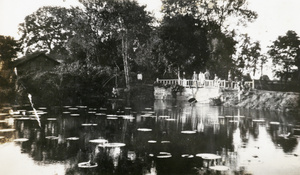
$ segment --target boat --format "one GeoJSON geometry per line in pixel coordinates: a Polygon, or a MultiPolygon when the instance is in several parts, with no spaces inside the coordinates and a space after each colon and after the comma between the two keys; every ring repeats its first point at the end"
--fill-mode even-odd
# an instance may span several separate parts
{"type": "Polygon", "coordinates": [[[220,99],[221,98],[209,98],[209,104],[213,106],[220,106],[222,103],[220,99]]]}

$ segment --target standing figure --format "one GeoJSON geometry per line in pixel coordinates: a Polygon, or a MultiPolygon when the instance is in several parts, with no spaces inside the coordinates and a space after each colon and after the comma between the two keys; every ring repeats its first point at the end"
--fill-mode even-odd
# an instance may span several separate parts
{"type": "Polygon", "coordinates": [[[193,81],[193,85],[197,87],[198,87],[197,84],[197,75],[195,71],[194,70],[192,79],[193,81]]]}
{"type": "Polygon", "coordinates": [[[203,73],[200,71],[199,76],[198,75],[199,81],[201,86],[204,86],[205,77],[203,73]]]}
{"type": "Polygon", "coordinates": [[[218,84],[218,77],[215,73],[214,76],[214,86],[216,86],[217,88],[218,84]]]}
{"type": "Polygon", "coordinates": [[[210,74],[207,68],[205,73],[204,73],[206,81],[207,80],[211,79],[210,78],[210,74]]]}
{"type": "Polygon", "coordinates": [[[187,84],[185,76],[185,72],[183,72],[183,85],[182,83],[183,87],[186,87],[187,84]]]}

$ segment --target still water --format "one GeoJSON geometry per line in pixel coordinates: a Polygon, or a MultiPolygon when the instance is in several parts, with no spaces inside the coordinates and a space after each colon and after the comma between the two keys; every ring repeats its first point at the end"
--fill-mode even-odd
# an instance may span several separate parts
{"type": "Polygon", "coordinates": [[[265,174],[279,175],[286,174],[292,175],[300,174],[300,128],[299,116],[275,112],[221,107],[197,103],[191,106],[188,102],[165,101],[157,100],[153,103],[145,104],[138,102],[129,106],[114,102],[106,106],[87,106],[37,107],[35,112],[30,105],[7,107],[2,107],[0,115],[0,174],[10,174],[14,175],[23,174],[51,175],[76,174],[191,174],[252,174],[256,175],[265,174]],[[41,120],[41,127],[37,120],[37,116],[41,120]]]}

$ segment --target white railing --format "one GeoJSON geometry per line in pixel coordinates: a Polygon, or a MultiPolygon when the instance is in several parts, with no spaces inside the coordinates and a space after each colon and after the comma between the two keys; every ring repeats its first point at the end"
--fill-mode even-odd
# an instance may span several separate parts
{"type": "MultiPolygon", "coordinates": [[[[182,86],[185,87],[193,88],[198,87],[216,87],[225,88],[238,89],[239,87],[238,83],[234,81],[218,80],[219,81],[211,80],[204,80],[204,81],[202,84],[201,82],[197,80],[179,79],[159,79],[157,78],[156,82],[159,83],[167,85],[175,85],[177,84],[182,86]]],[[[253,90],[254,88],[254,80],[250,81],[245,81],[245,84],[248,84],[253,90]]]]}

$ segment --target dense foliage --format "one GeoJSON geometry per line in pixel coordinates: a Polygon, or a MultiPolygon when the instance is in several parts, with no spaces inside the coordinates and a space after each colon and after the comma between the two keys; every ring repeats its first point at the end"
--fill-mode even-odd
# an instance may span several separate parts
{"type": "Polygon", "coordinates": [[[19,43],[13,37],[0,35],[0,64],[2,68],[2,69],[6,69],[10,68],[10,65],[13,59],[17,57],[17,53],[19,50],[19,43]]]}
{"type": "Polygon", "coordinates": [[[14,73],[13,70],[12,61],[17,57],[17,53],[19,50],[19,43],[13,37],[0,35],[0,98],[2,102],[8,102],[12,100],[14,95],[14,80],[12,77],[14,73]]]}
{"type": "Polygon", "coordinates": [[[186,16],[179,15],[172,18],[165,17],[160,28],[159,36],[161,39],[161,46],[160,50],[168,62],[169,68],[175,70],[177,69],[185,71],[191,74],[193,70],[198,69],[205,66],[207,60],[209,56],[208,51],[207,29],[203,26],[202,21],[195,19],[191,16],[185,15],[186,16]]]}
{"type": "MultiPolygon", "coordinates": [[[[151,14],[145,10],[145,6],[141,6],[135,1],[125,0],[121,1],[117,0],[110,1],[102,0],[81,0],[82,7],[63,8],[59,7],[43,7],[25,18],[24,22],[20,24],[19,29],[22,35],[20,41],[23,54],[31,53],[37,50],[47,51],[48,54],[62,63],[50,72],[37,72],[33,74],[20,75],[17,80],[27,88],[23,92],[29,92],[48,100],[55,95],[58,100],[75,101],[78,97],[89,96],[99,96],[108,97],[113,86],[130,88],[130,84],[137,83],[136,74],[143,73],[143,83],[153,83],[156,78],[171,78],[180,77],[184,71],[187,79],[192,76],[193,71],[199,72],[209,70],[211,74],[226,80],[229,70],[233,77],[242,74],[244,70],[256,72],[258,63],[262,66],[267,58],[260,54],[260,46],[258,42],[252,42],[248,36],[244,35],[243,41],[237,41],[236,36],[238,31],[229,29],[228,25],[232,18],[236,19],[236,25],[244,25],[256,19],[257,14],[248,9],[246,0],[189,0],[185,1],[179,0],[162,0],[162,6],[163,19],[159,22],[155,21],[151,14]],[[235,59],[236,50],[242,51],[235,59]],[[238,42],[243,43],[238,46],[238,42]]],[[[274,49],[269,52],[276,64],[284,66],[282,59],[277,52],[279,47],[274,42],[274,49]]],[[[288,50],[292,54],[289,58],[297,58],[288,64],[298,65],[299,60],[295,50],[288,50]]],[[[281,43],[285,41],[277,41],[281,43]]]]}
{"type": "MultiPolygon", "coordinates": [[[[297,71],[298,73],[299,69],[299,49],[300,41],[298,36],[296,32],[292,31],[288,31],[285,36],[279,36],[278,39],[273,42],[273,45],[270,46],[270,50],[268,51],[269,55],[273,58],[274,71],[276,76],[282,78],[280,79],[287,80],[288,78],[292,78],[292,74],[297,71]]],[[[293,76],[296,80],[298,77],[293,76]]]]}
{"type": "Polygon", "coordinates": [[[66,52],[66,44],[69,38],[72,36],[73,32],[70,28],[70,25],[72,25],[73,20],[71,20],[74,16],[76,9],[70,9],[59,7],[50,7],[46,6],[39,9],[33,13],[25,17],[25,21],[19,25],[19,30],[22,34],[20,40],[22,44],[21,47],[24,53],[30,53],[39,50],[45,50],[50,53],[54,53],[61,54],[66,52]]]}
{"type": "MultiPolygon", "coordinates": [[[[240,24],[245,25],[247,22],[255,20],[258,14],[248,9],[246,1],[220,0],[222,1],[210,0],[190,0],[186,1],[176,0],[163,0],[163,9],[164,17],[161,26],[161,30],[162,32],[170,30],[170,32],[165,34],[167,36],[162,35],[163,45],[165,52],[165,56],[168,61],[168,63],[176,69],[187,72],[187,76],[191,77],[193,71],[199,72],[200,71],[204,72],[207,68],[212,74],[215,74],[222,78],[226,78],[227,73],[230,69],[235,74],[240,74],[235,61],[232,56],[236,51],[235,30],[228,30],[228,22],[233,18],[237,19],[237,25],[240,24]]],[[[172,73],[179,71],[170,68],[172,73]]]]}

